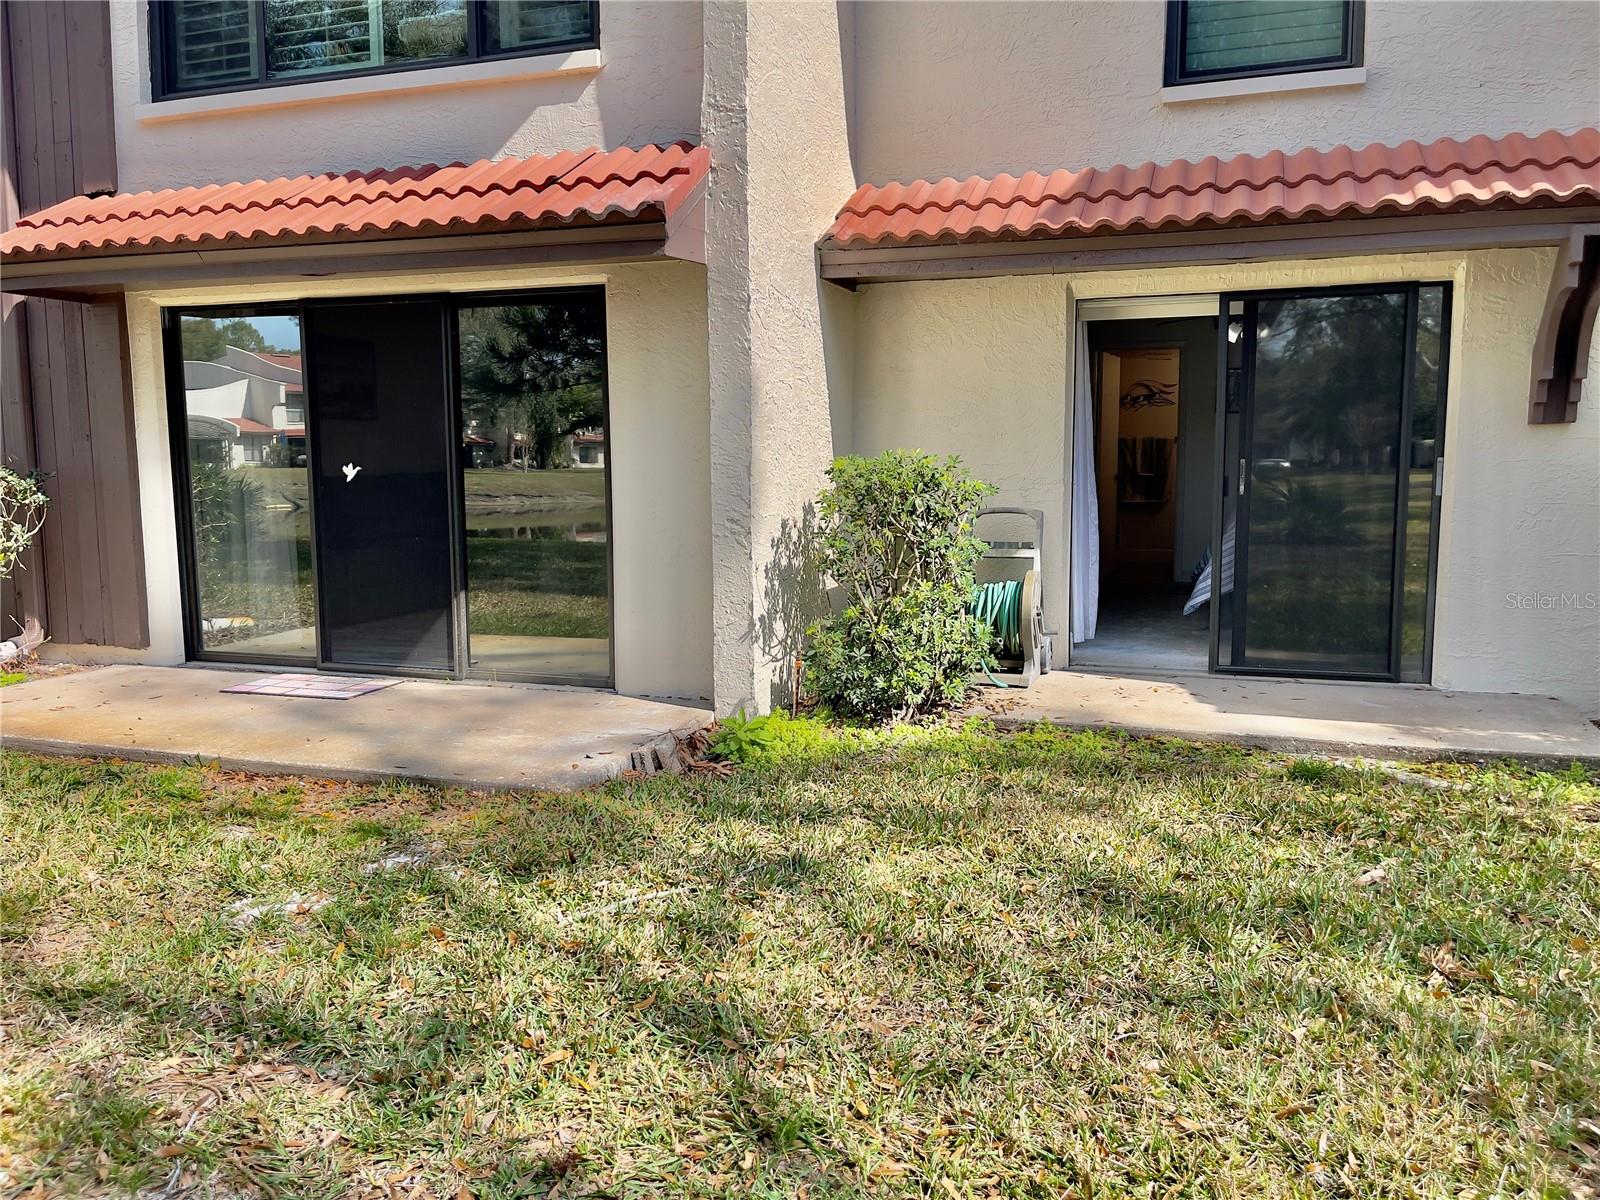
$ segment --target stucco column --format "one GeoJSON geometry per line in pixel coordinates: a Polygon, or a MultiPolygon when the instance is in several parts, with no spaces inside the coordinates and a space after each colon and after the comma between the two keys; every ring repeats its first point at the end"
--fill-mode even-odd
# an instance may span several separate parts
{"type": "Polygon", "coordinates": [[[854,186],[846,120],[845,66],[849,44],[840,27],[840,6],[829,0],[710,0],[704,7],[706,72],[703,127],[712,158],[707,217],[714,691],[717,712],[765,711],[788,696],[793,658],[805,626],[816,612],[819,591],[801,563],[810,504],[835,453],[848,449],[851,295],[819,280],[814,245],[854,186]]]}

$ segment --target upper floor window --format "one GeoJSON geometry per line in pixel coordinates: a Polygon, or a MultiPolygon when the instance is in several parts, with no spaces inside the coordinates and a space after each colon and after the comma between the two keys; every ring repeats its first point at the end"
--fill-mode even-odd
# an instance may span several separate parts
{"type": "Polygon", "coordinates": [[[478,60],[598,46],[598,0],[150,0],[154,97],[158,98],[259,88],[334,76],[396,71],[478,60]]]}
{"type": "Polygon", "coordinates": [[[1361,66],[1363,0],[1169,0],[1165,76],[1166,86],[1361,66]]]}

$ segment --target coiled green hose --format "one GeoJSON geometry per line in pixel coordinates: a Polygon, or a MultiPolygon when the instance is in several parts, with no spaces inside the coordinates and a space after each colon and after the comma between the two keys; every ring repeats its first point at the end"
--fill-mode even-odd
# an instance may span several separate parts
{"type": "Polygon", "coordinates": [[[970,612],[989,627],[995,634],[1002,656],[1012,658],[1021,658],[1021,604],[1023,583],[1019,580],[1005,580],[979,584],[975,587],[968,607],[970,612]]]}

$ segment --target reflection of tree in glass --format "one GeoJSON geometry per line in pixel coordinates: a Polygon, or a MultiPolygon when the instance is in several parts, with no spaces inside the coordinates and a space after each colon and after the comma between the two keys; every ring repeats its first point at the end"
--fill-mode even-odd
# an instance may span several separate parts
{"type": "Polygon", "coordinates": [[[1260,305],[1260,355],[1255,442],[1258,453],[1371,470],[1389,467],[1378,452],[1397,444],[1405,297],[1400,293],[1303,298],[1260,305]]]}
{"type": "Polygon", "coordinates": [[[218,362],[229,346],[255,353],[277,352],[278,348],[270,344],[255,325],[243,318],[236,318],[219,323],[211,318],[182,317],[182,343],[184,359],[194,362],[218,362]]]}
{"type": "Polygon", "coordinates": [[[564,438],[581,430],[598,427],[603,419],[602,371],[603,359],[601,309],[596,302],[568,297],[557,303],[462,309],[460,316],[460,349],[463,401],[470,417],[490,425],[502,425],[527,437],[533,466],[543,469],[558,465],[564,438]]]}
{"type": "Polygon", "coordinates": [[[262,501],[260,488],[242,473],[230,470],[221,464],[197,459],[192,461],[190,475],[195,547],[202,568],[227,562],[235,545],[244,546],[259,524],[262,501]]]}

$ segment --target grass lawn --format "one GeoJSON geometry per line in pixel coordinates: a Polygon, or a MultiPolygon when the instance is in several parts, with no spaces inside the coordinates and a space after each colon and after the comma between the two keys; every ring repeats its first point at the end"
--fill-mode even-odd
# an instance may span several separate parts
{"type": "Polygon", "coordinates": [[[603,500],[605,494],[605,471],[597,469],[570,468],[526,471],[510,467],[471,469],[463,472],[463,485],[468,496],[580,498],[587,501],[603,500]]]}
{"type": "Polygon", "coordinates": [[[0,830],[0,1195],[110,1193],[194,1178],[223,1196],[574,1196],[1587,1196],[1600,1184],[1600,793],[1592,779],[1453,767],[1451,791],[1272,755],[1040,730],[1002,739],[974,729],[854,737],[778,767],[617,782],[589,794],[503,796],[267,779],[205,769],[6,757],[0,830]]]}

